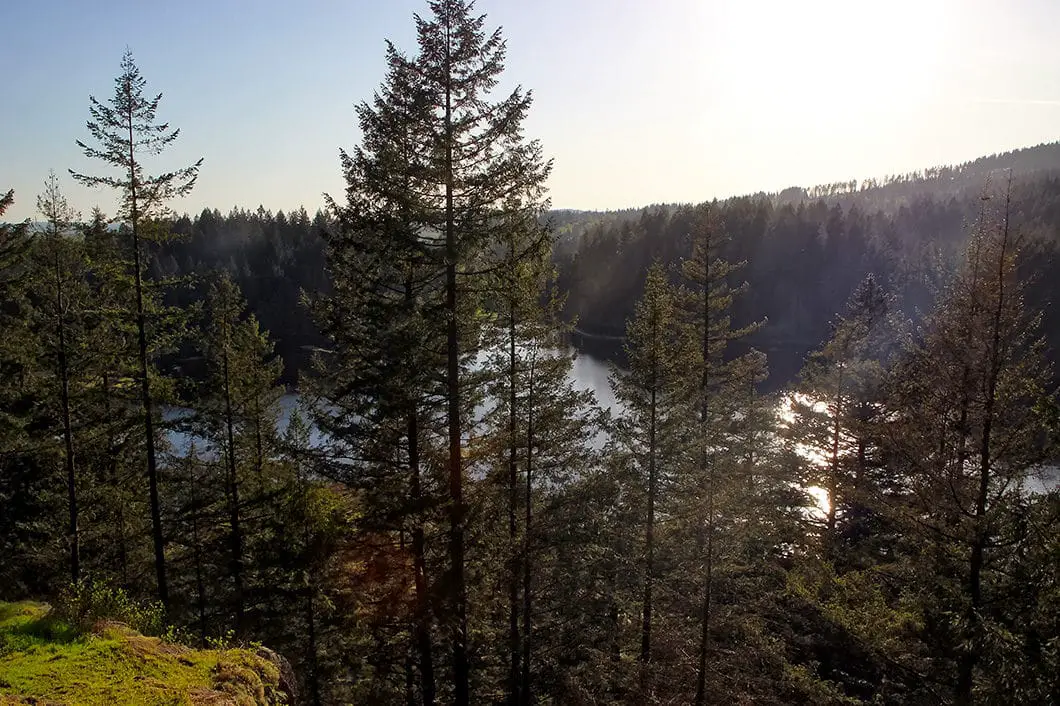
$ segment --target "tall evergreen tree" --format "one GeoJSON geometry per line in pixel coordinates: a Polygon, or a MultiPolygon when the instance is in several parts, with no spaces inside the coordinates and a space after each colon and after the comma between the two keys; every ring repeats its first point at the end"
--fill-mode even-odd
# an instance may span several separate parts
{"type": "MultiPolygon", "coordinates": [[[[39,532],[32,526],[40,522],[40,514],[52,511],[42,499],[42,472],[35,464],[28,449],[27,417],[35,402],[26,384],[29,369],[33,363],[27,356],[23,308],[20,304],[21,290],[28,271],[27,257],[30,245],[29,222],[11,223],[0,220],[0,503],[5,509],[0,515],[0,549],[6,558],[0,569],[0,579],[15,592],[23,590],[43,563],[32,560],[39,554],[39,532]]],[[[14,192],[10,190],[0,196],[0,218],[14,204],[14,192]]]]}
{"type": "Polygon", "coordinates": [[[823,468],[808,481],[820,485],[827,494],[824,540],[832,561],[839,560],[840,545],[848,544],[850,548],[884,528],[877,526],[873,531],[869,500],[876,486],[888,485],[886,479],[878,477],[882,461],[878,428],[885,412],[884,395],[887,368],[898,349],[897,342],[900,330],[894,298],[885,292],[874,276],[869,275],[857,287],[834,324],[831,338],[807,360],[792,406],[796,418],[792,430],[797,435],[793,440],[813,462],[823,468]]]}
{"type": "Polygon", "coordinates": [[[654,596],[656,577],[656,520],[660,499],[660,479],[673,479],[675,462],[679,456],[677,449],[678,423],[685,420],[678,415],[677,370],[681,363],[674,292],[661,265],[655,262],[649,270],[642,295],[627,326],[626,352],[629,365],[628,370],[612,372],[611,385],[624,410],[616,426],[619,439],[632,450],[642,473],[645,492],[643,590],[641,610],[641,634],[639,658],[645,664],[651,661],[654,596]]]}
{"type": "Polygon", "coordinates": [[[681,298],[679,318],[686,332],[690,364],[685,368],[682,394],[696,420],[692,433],[693,445],[688,480],[689,497],[696,507],[694,536],[698,560],[702,562],[701,603],[698,616],[700,631],[697,653],[695,703],[700,706],[706,703],[709,686],[707,682],[708,658],[712,650],[711,630],[716,611],[714,590],[719,514],[733,509],[723,507],[719,500],[727,495],[726,487],[732,475],[727,468],[731,459],[721,453],[727,446],[730,421],[740,411],[733,390],[740,378],[757,378],[753,370],[764,365],[764,360],[750,352],[732,360],[727,357],[728,345],[754,330],[755,324],[738,330],[733,327],[730,313],[734,297],[742,287],[732,286],[734,274],[742,263],[729,263],[719,255],[727,237],[711,204],[697,208],[692,223],[692,254],[682,264],[682,274],[686,284],[681,298]]]}
{"type": "MultiPolygon", "coordinates": [[[[505,556],[505,567],[501,574],[507,590],[507,700],[509,704],[519,704],[524,686],[523,651],[526,638],[519,620],[523,610],[519,596],[524,583],[526,554],[519,514],[523,486],[520,482],[520,469],[530,462],[530,451],[524,429],[524,417],[531,412],[525,409],[525,356],[527,348],[547,325],[540,301],[541,287],[547,268],[547,253],[543,247],[533,251],[533,243],[545,244],[537,220],[512,219],[501,262],[495,275],[496,291],[492,297],[496,315],[495,340],[491,340],[486,368],[493,379],[489,390],[496,402],[485,422],[495,442],[503,477],[503,499],[497,504],[505,509],[507,542],[496,551],[505,556]]],[[[481,530],[487,535],[505,530],[490,526],[481,530]]]]}
{"type": "MultiPolygon", "coordinates": [[[[540,240],[541,227],[534,218],[513,225],[497,275],[496,322],[484,370],[492,379],[484,432],[498,459],[491,467],[499,481],[474,489],[474,516],[484,518],[472,528],[472,543],[496,548],[472,564],[475,575],[496,573],[507,594],[507,639],[501,638],[505,630],[496,630],[496,641],[506,647],[499,662],[507,662],[503,681],[508,702],[525,704],[552,693],[549,676],[555,670],[550,653],[553,621],[558,621],[554,582],[549,580],[560,546],[568,538],[568,518],[554,508],[578,474],[587,473],[595,460],[594,445],[598,428],[597,410],[591,394],[575,389],[569,377],[573,361],[565,343],[569,327],[559,321],[563,298],[557,295],[545,248],[533,249],[540,240]]],[[[474,595],[484,602],[498,587],[473,585],[474,595]]],[[[476,606],[476,614],[488,612],[484,606],[476,606]]]]}
{"type": "Polygon", "coordinates": [[[425,225],[437,230],[444,269],[444,293],[448,456],[449,570],[445,590],[451,634],[455,704],[464,705],[471,699],[467,593],[465,566],[467,509],[464,497],[465,466],[462,440],[470,426],[464,412],[468,391],[461,386],[461,369],[472,333],[462,325],[468,311],[475,311],[473,278],[487,249],[504,243],[505,219],[496,215],[510,205],[536,213],[542,208],[544,184],[551,165],[542,159],[539,144],[522,138],[522,123],[532,101],[519,87],[495,104],[489,98],[504,68],[505,44],[499,29],[485,33],[485,15],[473,15],[473,4],[462,0],[436,0],[430,3],[431,17],[416,17],[419,52],[416,62],[418,81],[433,108],[426,120],[432,140],[426,146],[430,219],[425,225]]]}
{"type": "Polygon", "coordinates": [[[40,261],[34,269],[35,291],[31,296],[34,300],[35,308],[46,320],[38,323],[55,364],[54,379],[58,390],[59,406],[58,413],[62,436],[68,513],[67,542],[69,554],[71,580],[76,584],[81,578],[81,537],[79,528],[78,479],[72,412],[72,358],[78,343],[75,339],[77,310],[85,304],[85,286],[86,262],[81,244],[74,240],[73,226],[78,215],[68,204],[61,191],[56,175],[52,171],[45,183],[45,191],[37,198],[37,208],[45,220],[44,231],[38,234],[36,254],[40,261]]]}
{"type": "MultiPolygon", "coordinates": [[[[224,464],[224,495],[226,502],[227,538],[235,632],[244,636],[248,628],[247,611],[251,609],[250,592],[254,570],[264,570],[262,556],[254,562],[249,561],[251,545],[265,547],[270,532],[263,522],[248,523],[248,517],[265,517],[269,496],[280,483],[274,482],[274,460],[279,448],[278,431],[281,362],[274,356],[272,346],[253,314],[247,314],[245,301],[239,288],[225,272],[214,276],[207,287],[201,345],[206,365],[206,378],[192,397],[196,413],[192,426],[224,464]]],[[[266,586],[262,591],[266,597],[271,595],[266,586]]]]}
{"type": "Polygon", "coordinates": [[[149,495],[142,470],[146,439],[136,431],[144,426],[138,410],[140,401],[135,385],[138,367],[137,329],[134,317],[129,316],[128,306],[134,295],[135,280],[126,270],[127,257],[123,253],[124,235],[112,227],[98,207],[82,228],[84,249],[90,270],[87,317],[83,348],[89,379],[85,384],[83,414],[87,425],[98,442],[84,445],[82,455],[99,479],[92,496],[99,566],[95,567],[97,577],[112,580],[126,590],[140,593],[141,546],[135,539],[148,534],[150,514],[140,510],[148,507],[149,495]]]}
{"type": "Polygon", "coordinates": [[[332,476],[365,493],[365,512],[361,521],[362,533],[390,533],[398,543],[408,535],[413,601],[410,630],[419,674],[420,698],[423,704],[434,704],[437,693],[433,639],[434,592],[426,530],[435,513],[438,479],[430,472],[444,436],[437,420],[444,414],[444,334],[430,324],[443,315],[433,234],[423,228],[426,218],[420,193],[427,188],[423,155],[427,96],[417,87],[413,64],[392,46],[387,49],[388,75],[374,101],[357,108],[364,141],[352,154],[341,153],[346,186],[346,204],[330,203],[337,222],[334,232],[328,232],[328,266],[333,292],[316,303],[318,324],[335,348],[319,358],[322,404],[316,407],[316,420],[331,442],[332,476]]]}
{"type": "MultiPolygon", "coordinates": [[[[5,221],[0,223],[0,279],[0,283],[6,288],[18,278],[20,259],[28,247],[28,222],[11,224],[5,221]]],[[[14,190],[8,190],[0,199],[0,217],[14,204],[14,190]]]]}
{"type": "MultiPolygon", "coordinates": [[[[479,391],[469,375],[480,337],[489,274],[499,267],[494,254],[502,250],[513,218],[537,218],[543,207],[543,182],[549,170],[536,143],[523,141],[520,127],[531,100],[520,89],[494,104],[489,95],[503,69],[504,45],[499,32],[484,34],[485,17],[472,15],[469,3],[448,0],[430,4],[431,18],[416,18],[420,52],[413,61],[388,48],[389,75],[375,102],[358,110],[365,136],[363,147],[343,160],[347,178],[347,206],[337,210],[341,230],[330,246],[331,271],[336,277],[335,294],[323,305],[322,326],[338,347],[330,376],[335,383],[329,396],[356,415],[357,423],[330,424],[346,439],[367,438],[371,443],[358,445],[358,473],[403,469],[401,475],[385,474],[398,485],[377,484],[371,489],[376,509],[394,508],[393,500],[402,497],[412,500],[389,522],[400,534],[409,522],[417,600],[416,636],[422,699],[434,700],[428,585],[424,575],[431,551],[417,539],[434,507],[445,511],[448,525],[447,563],[438,586],[445,632],[451,645],[454,700],[466,704],[471,699],[466,564],[468,505],[463,491],[469,462],[464,449],[473,424],[472,410],[479,391]],[[427,476],[425,460],[434,459],[443,451],[445,478],[427,476]],[[445,487],[445,503],[439,504],[430,498],[445,487]]],[[[349,477],[350,467],[336,470],[349,477]]]]}
{"type": "Polygon", "coordinates": [[[1017,270],[1023,238],[1012,225],[1008,194],[997,216],[981,219],[972,233],[961,267],[924,322],[916,344],[898,368],[889,439],[889,450],[908,475],[906,505],[895,502],[890,506],[904,522],[933,571],[925,591],[935,605],[925,605],[927,636],[937,657],[940,682],[952,688],[955,703],[973,703],[982,689],[994,683],[1004,662],[997,654],[996,632],[1012,622],[1000,589],[1016,557],[1029,551],[1028,512],[1027,480],[1044,460],[1043,431],[1052,430],[1057,406],[1039,332],[1040,316],[1026,312],[1023,297],[1025,283],[1017,270]]]}
{"type": "Polygon", "coordinates": [[[77,141],[86,156],[117,169],[117,176],[98,176],[71,172],[74,178],[89,187],[104,186],[117,190],[121,196],[119,216],[127,226],[131,240],[132,260],[131,267],[135,285],[135,312],[139,351],[141,399],[146,443],[146,472],[148,478],[156,579],[158,596],[164,605],[169,601],[165,564],[165,537],[163,531],[156,446],[155,403],[150,380],[150,344],[144,292],[145,273],[143,243],[164,228],[167,200],[188,194],[194,186],[202,158],[192,165],[156,175],[149,175],[144,172],[143,156],[160,153],[177,139],[180,129],[170,129],[169,124],[156,122],[156,114],[162,95],[151,98],[144,95],[146,83],[135,63],[131,52],[127,50],[121,62],[121,73],[115,81],[115,94],[106,105],[90,95],[88,130],[98,147],[77,141]]]}

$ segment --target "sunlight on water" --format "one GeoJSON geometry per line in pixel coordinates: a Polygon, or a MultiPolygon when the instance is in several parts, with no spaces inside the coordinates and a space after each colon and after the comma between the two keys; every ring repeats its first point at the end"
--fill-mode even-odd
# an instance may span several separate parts
{"type": "Polygon", "coordinates": [[[815,519],[823,520],[826,519],[831,508],[828,491],[818,486],[808,486],[804,489],[811,496],[816,506],[810,509],[810,515],[815,519]]]}
{"type": "MultiPolygon", "coordinates": [[[[801,393],[792,393],[783,396],[777,406],[778,425],[783,429],[789,429],[796,421],[798,416],[795,409],[796,404],[808,408],[813,414],[825,414],[829,411],[827,403],[801,393]]],[[[831,509],[831,502],[828,491],[822,487],[814,485],[804,487],[814,504],[805,511],[810,519],[821,521],[826,520],[831,509]]],[[[822,469],[828,466],[829,458],[820,448],[797,442],[793,445],[796,453],[814,466],[822,469]]]]}

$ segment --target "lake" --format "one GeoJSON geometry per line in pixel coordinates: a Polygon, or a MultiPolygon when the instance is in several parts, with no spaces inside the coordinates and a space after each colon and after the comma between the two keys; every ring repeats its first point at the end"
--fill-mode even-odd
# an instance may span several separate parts
{"type": "MultiPolygon", "coordinates": [[[[576,388],[591,391],[600,407],[617,415],[621,410],[610,386],[609,379],[611,368],[611,363],[584,352],[578,352],[575,358],[570,373],[570,378],[576,388]]],[[[1054,466],[1046,466],[1033,476],[1027,478],[1024,485],[1025,492],[1033,494],[1046,492],[1060,485],[1060,469],[1054,466]]],[[[299,405],[299,394],[293,393],[282,396],[280,403],[281,407],[280,430],[285,429],[292,413],[299,405]]],[[[170,432],[168,439],[178,453],[186,452],[190,441],[184,434],[177,432],[170,432]]],[[[827,507],[827,494],[821,489],[814,487],[809,489],[820,506],[827,507]],[[825,497],[818,497],[824,492],[825,497]]],[[[311,444],[318,445],[323,441],[320,433],[314,428],[311,432],[311,444]]],[[[780,403],[782,417],[789,403],[785,400],[780,403]]],[[[170,411],[166,416],[171,419],[180,412],[170,411]]]]}
{"type": "MultiPolygon", "coordinates": [[[[571,368],[570,378],[578,389],[592,391],[599,406],[606,410],[618,411],[618,404],[610,387],[609,380],[611,365],[606,361],[585,353],[578,353],[571,368]]],[[[286,429],[292,413],[300,405],[300,395],[296,392],[282,396],[280,403],[281,410],[279,424],[281,432],[286,429]]],[[[187,453],[191,439],[187,434],[177,431],[170,431],[167,436],[169,443],[177,454],[187,453]]],[[[172,422],[184,412],[178,408],[169,408],[164,414],[166,420],[172,422]]],[[[311,444],[318,445],[322,442],[322,436],[315,427],[311,431],[311,444]]]]}

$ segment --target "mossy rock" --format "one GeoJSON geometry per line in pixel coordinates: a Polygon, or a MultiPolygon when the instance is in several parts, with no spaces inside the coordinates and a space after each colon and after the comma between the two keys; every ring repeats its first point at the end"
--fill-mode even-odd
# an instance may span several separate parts
{"type": "Polygon", "coordinates": [[[88,633],[80,634],[51,616],[47,604],[25,602],[21,603],[0,603],[0,706],[35,704],[42,706],[123,704],[166,705],[267,706],[290,703],[287,692],[281,686],[281,671],[276,662],[247,649],[197,650],[140,634],[119,623],[100,621],[88,633]]]}

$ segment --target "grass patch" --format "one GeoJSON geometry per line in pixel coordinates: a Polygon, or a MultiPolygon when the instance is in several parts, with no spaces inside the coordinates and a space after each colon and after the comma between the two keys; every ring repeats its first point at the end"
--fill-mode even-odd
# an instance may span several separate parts
{"type": "Polygon", "coordinates": [[[279,673],[274,664],[244,649],[197,650],[141,635],[118,623],[98,623],[93,631],[81,633],[52,615],[48,605],[37,603],[0,603],[0,705],[19,702],[13,698],[29,697],[66,704],[97,705],[123,703],[165,706],[204,704],[266,705],[283,703],[277,691],[279,673]]]}

